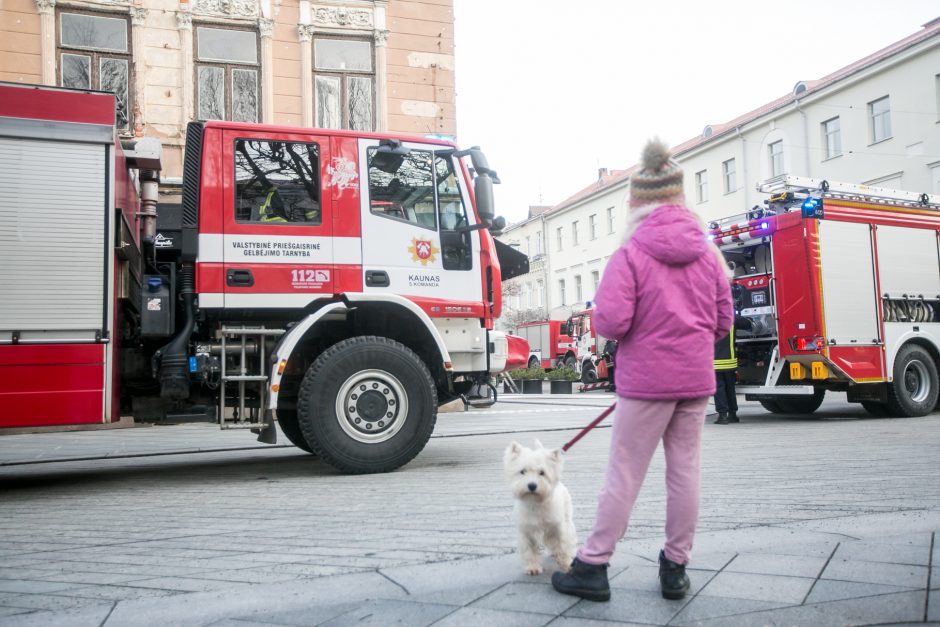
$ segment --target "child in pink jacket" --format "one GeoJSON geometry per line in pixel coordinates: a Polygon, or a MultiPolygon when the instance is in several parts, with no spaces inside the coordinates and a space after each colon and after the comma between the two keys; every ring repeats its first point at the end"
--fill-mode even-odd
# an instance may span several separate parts
{"type": "Polygon", "coordinates": [[[668,599],[682,599],[690,586],[685,572],[698,519],[700,442],[708,398],[715,393],[713,354],[715,342],[728,334],[733,322],[732,300],[725,265],[717,248],[708,241],[701,220],[684,205],[682,170],[671,159],[666,145],[655,139],[644,148],[640,169],[630,177],[630,211],[625,242],[610,258],[597,292],[593,320],[598,334],[617,340],[615,384],[618,399],[605,484],[599,496],[596,524],[567,573],[556,572],[551,580],[556,591],[598,601],[610,600],[610,591],[606,571],[608,562],[628,525],[630,515],[658,442],[663,441],[666,460],[667,507],[665,545],[659,556],[662,595],[668,599]]]}

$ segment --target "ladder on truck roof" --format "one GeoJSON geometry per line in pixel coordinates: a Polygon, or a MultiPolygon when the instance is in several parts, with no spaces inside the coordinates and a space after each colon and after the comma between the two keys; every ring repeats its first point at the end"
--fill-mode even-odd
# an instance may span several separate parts
{"type": "Polygon", "coordinates": [[[775,195],[786,192],[800,192],[808,194],[818,194],[823,197],[861,200],[870,202],[898,204],[915,207],[940,208],[940,194],[919,193],[858,184],[835,182],[824,179],[790,175],[784,175],[756,184],[759,192],[775,195]]]}

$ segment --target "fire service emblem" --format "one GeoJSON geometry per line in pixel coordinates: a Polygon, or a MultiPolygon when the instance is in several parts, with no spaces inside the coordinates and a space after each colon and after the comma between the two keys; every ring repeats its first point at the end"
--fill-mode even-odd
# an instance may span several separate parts
{"type": "Polygon", "coordinates": [[[426,266],[430,262],[436,261],[435,255],[439,252],[438,248],[434,246],[431,240],[425,240],[413,238],[412,243],[408,250],[411,253],[413,262],[420,262],[422,266],[426,266]]]}

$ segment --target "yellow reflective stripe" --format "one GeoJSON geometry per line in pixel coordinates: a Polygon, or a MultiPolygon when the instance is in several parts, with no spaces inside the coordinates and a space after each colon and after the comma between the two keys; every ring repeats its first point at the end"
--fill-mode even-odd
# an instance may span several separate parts
{"type": "Polygon", "coordinates": [[[259,210],[260,220],[263,222],[288,222],[285,218],[275,215],[269,213],[270,203],[277,189],[272,187],[259,210]]]}

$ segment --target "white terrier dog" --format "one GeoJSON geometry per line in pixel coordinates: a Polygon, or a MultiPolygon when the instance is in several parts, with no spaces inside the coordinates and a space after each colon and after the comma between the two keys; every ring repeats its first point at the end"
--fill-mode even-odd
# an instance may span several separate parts
{"type": "Polygon", "coordinates": [[[567,489],[560,481],[563,462],[561,449],[548,450],[536,439],[534,449],[527,448],[513,441],[506,450],[504,456],[505,473],[515,499],[515,509],[518,527],[519,551],[528,575],[537,575],[543,572],[541,553],[542,546],[548,548],[562,571],[568,571],[575,556],[577,540],[571,497],[567,489]]]}

